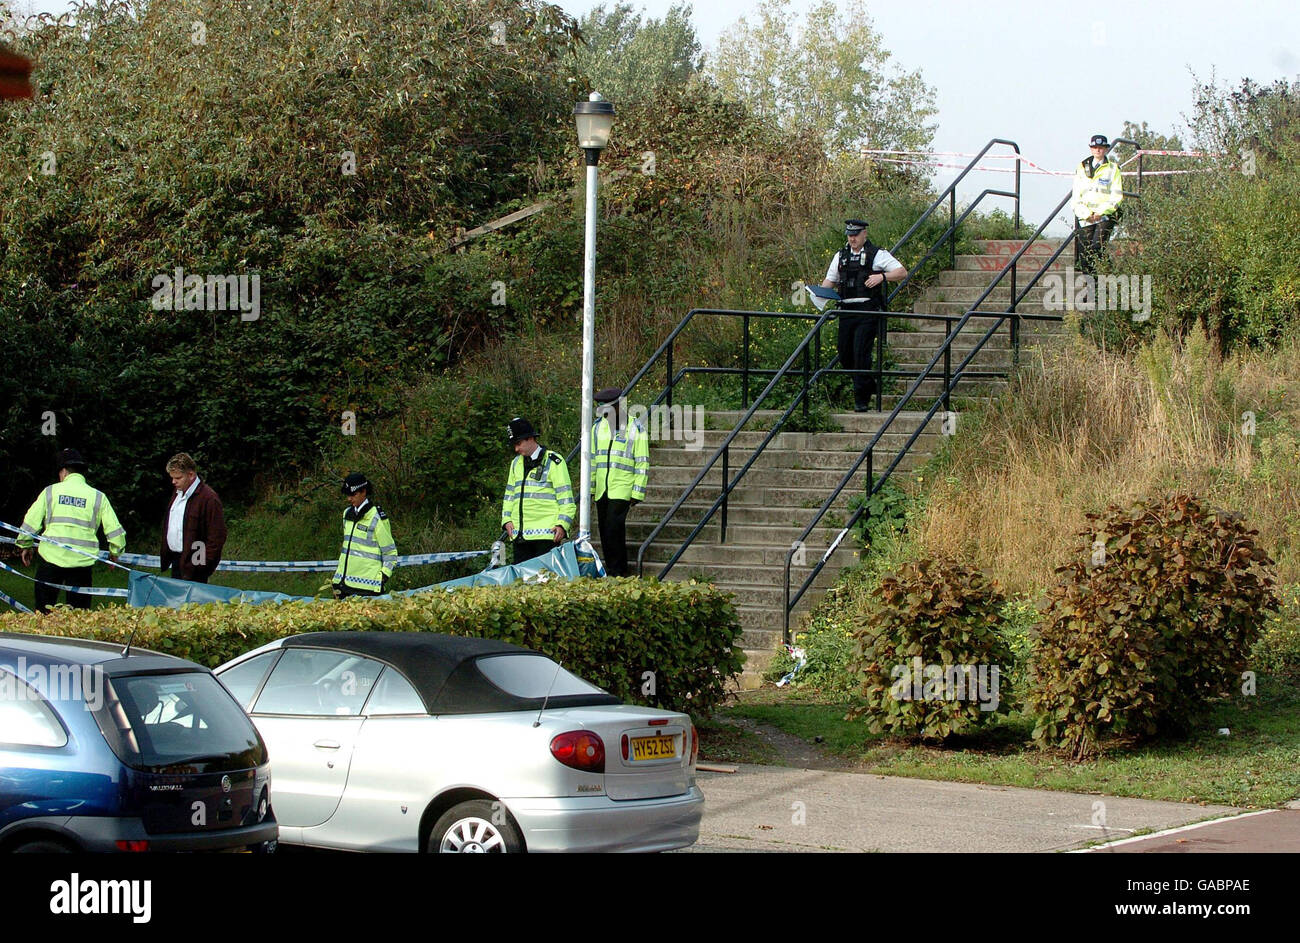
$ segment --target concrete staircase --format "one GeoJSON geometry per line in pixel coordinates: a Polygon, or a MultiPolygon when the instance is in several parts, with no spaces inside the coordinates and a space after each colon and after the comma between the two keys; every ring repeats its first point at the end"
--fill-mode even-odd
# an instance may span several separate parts
{"type": "MultiPolygon", "coordinates": [[[[961,316],[976,302],[998,272],[1012,257],[1023,243],[1009,240],[985,240],[977,242],[982,254],[956,256],[956,268],[941,272],[936,282],[925,289],[913,307],[913,314],[961,316]]],[[[888,336],[888,355],[894,359],[894,369],[920,371],[942,345],[947,328],[946,322],[894,317],[888,336]]],[[[1013,366],[1010,322],[1005,322],[972,360],[968,370],[991,372],[1010,371],[1013,366]]],[[[1059,239],[1040,239],[1022,256],[1016,267],[1018,293],[1059,245],[1059,239]]],[[[1021,348],[1064,338],[1066,328],[1060,321],[1022,321],[1020,328],[1021,348]]],[[[952,348],[951,368],[957,367],[996,318],[973,316],[952,348]]],[[[982,398],[1001,393],[1008,386],[1005,379],[972,379],[960,381],[954,393],[960,397],[982,398]]],[[[1019,313],[1029,315],[1056,314],[1043,308],[1045,288],[1041,280],[1016,308],[1019,313]]],[[[981,306],[981,310],[1002,311],[1011,299],[1010,274],[1006,275],[981,306]]],[[[928,396],[927,405],[942,387],[942,380],[924,381],[918,393],[928,396]]],[[[1058,260],[1048,272],[1063,275],[1066,267],[1058,260]]],[[[899,393],[906,388],[901,380],[894,382],[899,393]]],[[[1072,259],[1072,249],[1062,254],[1072,259]]]]}
{"type": "MultiPolygon", "coordinates": [[[[774,439],[729,498],[727,536],[722,543],[720,509],[670,571],[669,579],[704,578],[733,593],[744,631],[742,642],[748,658],[742,686],[755,686],[781,642],[784,606],[784,561],[794,542],[888,413],[835,413],[831,418],[839,431],[811,433],[782,432],[774,439]]],[[[628,515],[630,563],[635,573],[637,549],[743,415],[738,412],[713,412],[701,446],[689,451],[681,442],[660,442],[652,447],[650,483],[646,501],[628,515]]],[[[984,242],[982,255],[958,256],[956,269],[942,272],[913,307],[916,314],[963,314],[1021,243],[984,242]]],[[[720,460],[644,554],[644,576],[656,576],[721,492],[722,475],[720,460]]],[[[921,369],[944,342],[945,323],[894,316],[887,343],[897,369],[921,369]]],[[[848,502],[867,488],[865,465],[807,540],[791,571],[792,594],[836,539],[851,512],[848,502]]],[[[918,392],[917,408],[901,414],[873,454],[876,473],[885,469],[915,430],[943,383],[927,380],[918,392]]],[[[792,614],[792,629],[836,580],[841,568],[856,561],[855,540],[846,536],[792,614]]],[[[780,413],[760,411],[732,444],[728,461],[732,477],[746,462],[780,413]]],[[[973,360],[970,370],[1009,371],[1013,368],[1009,325],[1004,325],[973,360]]],[[[921,465],[935,454],[943,441],[941,413],[924,430],[898,467],[901,473],[921,465]]],[[[1021,347],[1064,337],[1060,322],[1022,322],[1021,347]]],[[[985,399],[1007,387],[1002,379],[974,379],[961,382],[956,392],[959,398],[985,399]]],[[[1023,285],[1058,243],[1040,240],[1018,264],[1019,287],[1023,285]]],[[[954,368],[993,321],[974,317],[952,350],[954,368]]],[[[1043,289],[1039,287],[1017,308],[1024,314],[1043,314],[1043,289]]],[[[982,305],[989,310],[1004,308],[1010,297],[1010,287],[999,287],[982,305]]],[[[900,379],[883,403],[888,411],[906,387],[900,379]]]]}

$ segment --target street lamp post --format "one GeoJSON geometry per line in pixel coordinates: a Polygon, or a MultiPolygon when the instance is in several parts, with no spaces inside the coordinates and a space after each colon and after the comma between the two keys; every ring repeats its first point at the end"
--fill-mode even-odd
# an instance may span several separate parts
{"type": "Polygon", "coordinates": [[[614,106],[597,92],[592,92],[589,100],[575,104],[574,113],[579,142],[586,155],[586,204],[581,395],[580,468],[578,540],[591,539],[591,445],[594,389],[595,245],[598,176],[597,167],[601,151],[607,146],[613,122],[614,106]]]}

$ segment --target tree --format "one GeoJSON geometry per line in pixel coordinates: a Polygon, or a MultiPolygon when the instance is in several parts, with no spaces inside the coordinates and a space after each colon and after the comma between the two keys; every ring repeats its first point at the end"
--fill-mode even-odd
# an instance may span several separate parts
{"type": "Polygon", "coordinates": [[[688,4],[673,4],[663,19],[643,19],[630,4],[619,3],[609,10],[602,4],[592,9],[578,24],[586,43],[577,54],[579,69],[606,98],[616,102],[645,99],[662,87],[683,87],[698,73],[702,65],[701,48],[692,21],[692,7],[688,4]]]}
{"type": "Polygon", "coordinates": [[[744,102],[757,114],[773,118],[785,128],[819,136],[830,155],[869,148],[922,150],[929,147],[936,127],[928,121],[936,112],[933,88],[925,84],[919,71],[907,72],[889,62],[891,55],[870,22],[863,0],[836,3],[825,0],[809,10],[802,28],[792,35],[789,0],[763,0],[754,24],[743,18],[722,36],[706,71],[724,94],[744,102]]]}

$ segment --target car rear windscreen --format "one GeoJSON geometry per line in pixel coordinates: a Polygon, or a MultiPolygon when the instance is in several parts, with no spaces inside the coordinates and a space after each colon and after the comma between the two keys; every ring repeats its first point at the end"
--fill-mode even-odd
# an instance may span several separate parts
{"type": "Polygon", "coordinates": [[[521,698],[535,699],[549,696],[553,698],[604,693],[601,689],[575,676],[548,657],[532,654],[504,654],[482,657],[477,660],[477,668],[490,682],[509,694],[521,698]]]}
{"type": "Polygon", "coordinates": [[[113,676],[107,683],[104,704],[94,715],[110,746],[124,763],[138,769],[159,773],[199,773],[231,771],[259,766],[267,762],[266,750],[251,722],[228,692],[212,675],[202,672],[113,676]]]}

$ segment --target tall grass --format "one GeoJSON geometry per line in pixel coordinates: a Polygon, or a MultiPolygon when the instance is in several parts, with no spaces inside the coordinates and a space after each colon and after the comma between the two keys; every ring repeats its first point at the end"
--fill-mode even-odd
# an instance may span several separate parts
{"type": "Polygon", "coordinates": [[[1068,347],[1039,351],[1010,392],[964,428],[948,447],[918,531],[921,553],[950,553],[979,562],[1013,593],[1035,594],[1054,581],[1054,570],[1085,524],[1085,513],[1176,488],[1207,494],[1220,507],[1241,512],[1277,561],[1283,585],[1300,581],[1300,559],[1294,547],[1300,503],[1300,345],[1292,343],[1272,353],[1247,352],[1219,361],[1199,328],[1178,346],[1164,337],[1133,353],[1101,352],[1076,336],[1068,347]]]}

